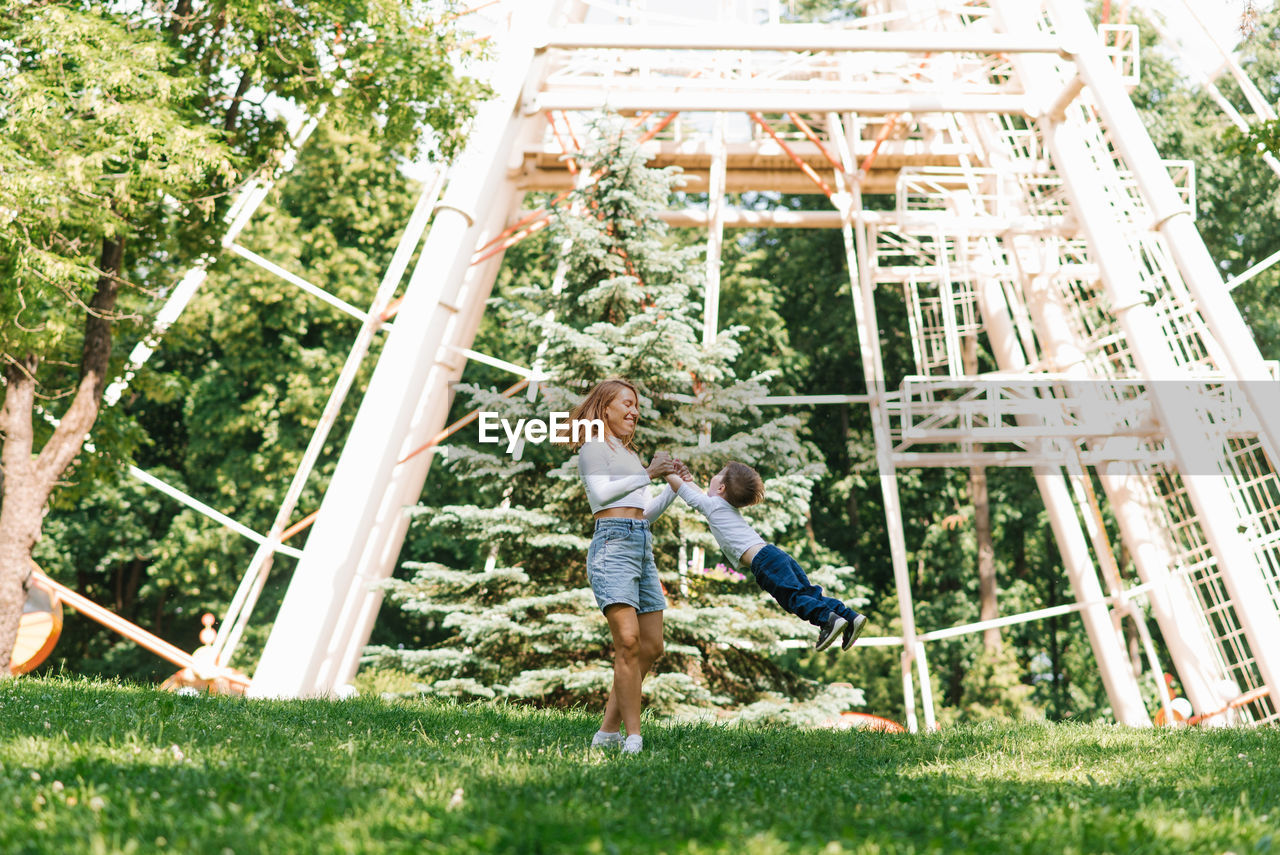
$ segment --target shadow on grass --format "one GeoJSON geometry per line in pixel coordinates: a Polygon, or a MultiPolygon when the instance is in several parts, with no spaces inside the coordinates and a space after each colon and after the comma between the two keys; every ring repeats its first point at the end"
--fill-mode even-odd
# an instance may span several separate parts
{"type": "Polygon", "coordinates": [[[1266,851],[1280,821],[1280,731],[1150,732],[1095,726],[1011,726],[956,729],[929,735],[809,732],[773,727],[726,728],[708,725],[646,724],[647,752],[635,758],[587,750],[596,717],[505,706],[348,701],[254,702],[232,699],[180,698],[146,689],[36,683],[0,690],[0,803],[16,808],[0,816],[0,852],[84,851],[89,840],[105,852],[170,848],[176,851],[293,852],[816,852],[835,842],[834,851],[1083,852],[1266,851]]]}
{"type": "MultiPolygon", "coordinates": [[[[1249,773],[1224,780],[1187,769],[1181,757],[1153,774],[1137,768],[1107,784],[1100,780],[1127,766],[1134,748],[1123,738],[1114,747],[1089,743],[1111,733],[1070,734],[1066,745],[1031,746],[1030,764],[1052,757],[1073,761],[1053,768],[1080,781],[1043,781],[1044,769],[1024,777],[1008,749],[1011,733],[968,733],[940,753],[934,737],[888,737],[876,734],[805,734],[808,750],[797,750],[768,732],[689,733],[641,758],[617,758],[583,770],[579,781],[552,774],[518,782],[501,773],[485,777],[473,805],[445,818],[441,830],[450,835],[482,826],[498,806],[512,821],[492,830],[488,843],[494,851],[555,851],[560,844],[609,851],[815,852],[835,843],[834,851],[1107,852],[1266,851],[1277,829],[1276,739],[1249,773]],[[947,758],[963,768],[947,768],[947,758]]],[[[1240,734],[1196,734],[1210,754],[1240,747],[1240,734]]],[[[1032,727],[1030,737],[1051,733],[1032,727]]],[[[1180,746],[1158,747],[1166,753],[1180,746]]]]}

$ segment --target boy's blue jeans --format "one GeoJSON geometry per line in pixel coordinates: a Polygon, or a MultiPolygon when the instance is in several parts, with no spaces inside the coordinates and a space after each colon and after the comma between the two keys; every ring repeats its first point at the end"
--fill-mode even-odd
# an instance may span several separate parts
{"type": "Polygon", "coordinates": [[[852,620],[856,613],[839,600],[823,595],[821,587],[812,584],[798,563],[785,552],[772,544],[767,544],[752,559],[751,569],[759,586],[768,593],[787,611],[821,628],[833,611],[847,620],[852,620]]]}

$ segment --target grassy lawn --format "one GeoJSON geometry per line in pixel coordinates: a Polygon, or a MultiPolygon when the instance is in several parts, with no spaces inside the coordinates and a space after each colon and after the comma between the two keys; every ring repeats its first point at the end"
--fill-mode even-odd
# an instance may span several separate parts
{"type": "Polygon", "coordinates": [[[336,852],[652,852],[801,853],[970,851],[975,852],[1280,853],[1280,730],[1135,731],[1100,725],[1013,725],[958,728],[926,736],[647,723],[645,754],[630,758],[586,749],[597,722],[591,714],[376,700],[277,702],[177,696],[144,688],[57,679],[22,679],[0,682],[0,853],[222,852],[287,854],[336,852]]]}

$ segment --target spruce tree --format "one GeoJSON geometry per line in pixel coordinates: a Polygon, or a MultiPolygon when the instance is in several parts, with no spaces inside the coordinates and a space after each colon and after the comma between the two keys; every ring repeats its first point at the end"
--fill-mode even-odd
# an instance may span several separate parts
{"type": "MultiPolygon", "coordinates": [[[[569,411],[599,380],[621,376],[638,385],[642,399],[636,446],[643,460],[662,448],[690,464],[701,487],[726,462],[734,458],[755,466],[766,479],[766,501],[746,514],[765,538],[790,547],[803,542],[812,483],[824,472],[813,449],[796,438],[799,418],[759,406],[769,375],[738,378],[732,367],[748,329],[724,329],[709,347],[701,344],[703,286],[699,247],[678,247],[658,217],[679,178],[673,170],[648,169],[636,142],[616,124],[602,122],[581,167],[599,178],[581,190],[553,224],[550,246],[561,248],[556,278],[520,275],[496,307],[540,342],[537,361],[547,377],[536,398],[504,398],[494,389],[459,383],[458,397],[469,408],[495,412],[510,423],[569,411]]],[[[388,582],[391,600],[435,630],[439,643],[421,650],[370,647],[365,663],[403,668],[423,677],[423,693],[468,698],[497,698],[548,705],[602,705],[612,679],[610,632],[586,582],[585,558],[592,531],[591,514],[571,451],[563,445],[531,443],[509,456],[505,436],[499,445],[451,445],[445,462],[454,477],[479,487],[486,505],[434,505],[417,507],[418,522],[480,545],[474,567],[409,562],[412,578],[388,582]]],[[[677,500],[654,525],[654,554],[667,595],[665,653],[644,685],[646,706],[661,715],[732,709],[739,717],[818,722],[858,702],[860,694],[846,685],[822,686],[783,670],[775,660],[783,639],[813,640],[815,629],[781,610],[749,577],[720,566],[688,567],[693,546],[704,546],[711,566],[720,555],[702,517],[677,500]]],[[[811,577],[840,597],[853,569],[809,566],[811,577]]]]}

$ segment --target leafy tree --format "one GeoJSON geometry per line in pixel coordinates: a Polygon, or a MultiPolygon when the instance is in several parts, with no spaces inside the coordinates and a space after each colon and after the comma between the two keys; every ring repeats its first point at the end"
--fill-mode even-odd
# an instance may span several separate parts
{"type": "MultiPolygon", "coordinates": [[[[260,532],[269,528],[360,323],[238,257],[219,264],[118,408],[144,430],[148,442],[135,453],[139,465],[260,532]]],[[[182,646],[194,647],[202,611],[222,613],[254,551],[251,542],[127,477],[118,483],[97,482],[92,492],[47,518],[45,540],[36,549],[37,560],[56,578],[75,579],[77,589],[182,646]]],[[[268,197],[239,242],[312,280],[354,305],[368,305],[414,204],[414,187],[378,142],[325,125],[317,129],[294,171],[268,197]]],[[[167,665],[92,624],[70,621],[57,651],[79,670],[144,677],[160,677],[167,665]]],[[[318,505],[359,396],[353,392],[334,429],[334,445],[322,456],[300,499],[299,516],[318,505]]],[[[251,665],[293,559],[281,557],[256,614],[268,620],[252,623],[238,667],[251,665]]],[[[355,387],[362,388],[376,356],[376,348],[355,387]]]]}
{"type": "MultiPolygon", "coordinates": [[[[666,204],[674,177],[670,171],[646,169],[634,142],[611,126],[583,166],[601,178],[575,196],[577,212],[557,219],[551,245],[566,247],[560,257],[561,289],[540,274],[514,276],[516,285],[499,304],[516,328],[530,330],[526,353],[545,340],[544,369],[550,376],[538,402],[507,398],[471,383],[458,387],[465,409],[495,411],[510,422],[570,409],[594,382],[609,376],[626,376],[642,389],[642,437],[646,454],[661,447],[688,461],[703,480],[731,457],[756,464],[765,474],[769,499],[751,514],[765,537],[783,538],[803,523],[809,489],[822,468],[794,434],[798,421],[790,415],[763,415],[751,401],[764,393],[767,376],[738,377],[734,370],[742,328],[725,329],[708,348],[699,344],[702,287],[695,249],[670,246],[655,212],[666,204]],[[709,445],[698,444],[703,424],[712,425],[709,445]]],[[[476,566],[415,563],[413,578],[390,583],[392,600],[446,635],[441,642],[423,650],[372,647],[367,661],[406,668],[425,678],[424,693],[554,704],[601,703],[610,681],[608,628],[584,582],[591,516],[573,460],[561,446],[528,444],[519,462],[485,445],[451,447],[447,466],[478,489],[486,504],[421,507],[417,513],[429,526],[483,545],[476,566]]],[[[722,570],[679,572],[687,547],[697,544],[716,550],[701,518],[678,503],[655,525],[655,553],[671,605],[666,614],[667,652],[646,687],[651,708],[668,713],[711,707],[737,708],[747,717],[819,718],[847,706],[853,696],[848,689],[820,687],[781,670],[768,654],[780,639],[813,636],[809,627],[782,613],[754,584],[722,570]],[[789,697],[810,701],[793,709],[789,697]]],[[[813,575],[831,587],[841,588],[841,572],[823,567],[813,575]]],[[[804,561],[814,553],[802,536],[798,544],[804,561]]]]}
{"type": "Polygon", "coordinates": [[[0,507],[0,662],[8,662],[24,600],[30,550],[39,537],[45,505],[94,424],[111,361],[111,326],[127,309],[117,305],[128,276],[124,244],[156,221],[194,212],[196,196],[229,181],[234,170],[231,148],[197,115],[195,86],[175,69],[176,53],[153,33],[131,31],[110,18],[91,11],[21,4],[8,7],[0,18],[0,73],[5,77],[0,102],[0,273],[6,285],[0,293],[5,389],[0,429],[3,434],[3,503],[0,507]],[[42,416],[59,419],[56,430],[42,416]]]}
{"type": "Polygon", "coordinates": [[[342,128],[364,128],[390,152],[410,153],[428,136],[440,155],[454,151],[479,87],[455,74],[448,53],[455,39],[445,20],[390,0],[313,0],[285,7],[219,0],[129,7],[98,0],[79,2],[20,0],[0,10],[0,323],[5,391],[0,416],[4,476],[0,509],[0,661],[7,661],[22,605],[31,549],[39,539],[44,511],[60,482],[118,468],[142,440],[137,430],[116,415],[95,429],[95,451],[69,471],[98,415],[99,402],[113,364],[112,328],[120,321],[140,322],[180,270],[216,247],[217,220],[236,184],[255,172],[272,169],[286,133],[280,110],[292,100],[342,128]]]}

